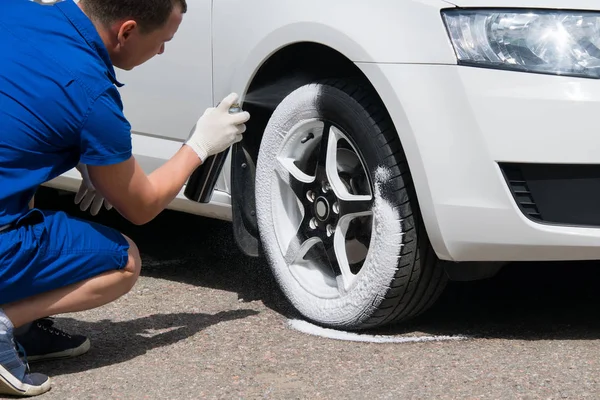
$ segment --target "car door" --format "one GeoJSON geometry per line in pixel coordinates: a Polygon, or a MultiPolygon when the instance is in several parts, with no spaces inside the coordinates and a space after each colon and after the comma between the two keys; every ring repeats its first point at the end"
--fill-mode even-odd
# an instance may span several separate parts
{"type": "Polygon", "coordinates": [[[211,0],[187,1],[188,9],[173,40],[166,43],[164,53],[155,57],[146,63],[130,71],[117,70],[118,79],[126,85],[119,89],[123,99],[125,114],[132,126],[133,146],[134,155],[146,173],[150,173],[170,158],[178,150],[205,109],[213,104],[211,36],[211,0]]]}

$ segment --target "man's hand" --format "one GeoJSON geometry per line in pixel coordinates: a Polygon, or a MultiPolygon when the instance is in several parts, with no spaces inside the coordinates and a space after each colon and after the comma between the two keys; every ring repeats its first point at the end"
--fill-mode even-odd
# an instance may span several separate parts
{"type": "Polygon", "coordinates": [[[97,192],[94,186],[91,182],[86,165],[79,163],[76,167],[82,176],[82,182],[78,192],[75,197],[75,204],[80,204],[80,209],[85,212],[91,206],[90,213],[94,216],[98,214],[103,204],[107,210],[112,209],[112,205],[107,201],[104,198],[99,192],[97,192]]]}
{"type": "Polygon", "coordinates": [[[104,166],[89,166],[89,174],[95,186],[124,218],[137,225],[145,224],[162,212],[177,195],[193,172],[209,157],[225,150],[233,144],[241,140],[246,128],[244,124],[251,116],[246,112],[230,114],[229,109],[238,99],[237,94],[230,94],[217,107],[208,109],[198,121],[186,143],[179,149],[175,155],[147,176],[133,156],[121,163],[104,166]]]}
{"type": "Polygon", "coordinates": [[[219,153],[225,150],[232,145],[242,140],[242,135],[246,129],[245,123],[249,120],[250,116],[248,112],[243,112],[232,114],[229,113],[229,108],[238,101],[238,94],[232,93],[223,100],[217,107],[207,109],[204,114],[198,121],[191,134],[185,144],[191,147],[203,163],[211,156],[219,153]]]}

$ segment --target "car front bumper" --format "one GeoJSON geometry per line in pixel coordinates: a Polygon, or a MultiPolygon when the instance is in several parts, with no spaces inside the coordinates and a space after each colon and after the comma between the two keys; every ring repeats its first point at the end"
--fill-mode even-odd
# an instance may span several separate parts
{"type": "Polygon", "coordinates": [[[436,251],[442,259],[458,261],[573,260],[600,259],[600,190],[594,184],[600,176],[594,176],[600,163],[600,81],[595,80],[447,65],[428,65],[368,64],[358,64],[377,89],[393,119],[407,155],[429,236],[436,251]],[[510,189],[518,186],[518,182],[510,186],[503,168],[507,164],[514,181],[514,168],[534,168],[538,173],[536,182],[531,182],[545,212],[551,205],[553,214],[549,221],[528,213],[526,198],[510,189]],[[562,209],[571,209],[576,217],[557,223],[554,215],[562,209]],[[582,174],[567,172],[582,166],[586,165],[582,174]],[[564,195],[565,188],[575,190],[570,197],[564,195]],[[577,209],[578,199],[582,200],[585,210],[577,209]],[[590,224],[580,223],[588,212],[590,224]],[[559,184],[544,186],[548,179],[559,184]]]}

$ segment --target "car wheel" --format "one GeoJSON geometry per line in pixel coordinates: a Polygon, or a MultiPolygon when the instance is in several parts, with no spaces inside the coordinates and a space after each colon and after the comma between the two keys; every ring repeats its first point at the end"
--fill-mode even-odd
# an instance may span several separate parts
{"type": "Polygon", "coordinates": [[[359,86],[339,80],[330,80],[300,87],[287,96],[276,108],[265,130],[258,157],[256,175],[256,209],[261,242],[273,273],[287,299],[307,319],[327,327],[349,330],[372,328],[409,319],[421,313],[431,306],[446,285],[447,278],[432,249],[421,221],[408,167],[396,132],[389,118],[375,97],[359,86]]]}

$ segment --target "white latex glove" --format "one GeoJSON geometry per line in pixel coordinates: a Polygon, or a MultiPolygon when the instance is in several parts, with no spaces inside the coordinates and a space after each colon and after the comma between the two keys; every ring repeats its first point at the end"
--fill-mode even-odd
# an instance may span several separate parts
{"type": "Polygon", "coordinates": [[[203,163],[211,156],[220,153],[228,148],[232,145],[242,140],[242,135],[246,129],[245,123],[249,120],[250,116],[248,112],[244,112],[229,114],[229,108],[238,101],[238,94],[232,93],[219,103],[217,107],[207,109],[202,117],[198,120],[185,144],[191,147],[196,153],[203,163]]]}
{"type": "Polygon", "coordinates": [[[80,209],[85,212],[91,206],[90,213],[94,216],[98,214],[103,204],[108,211],[113,208],[95,188],[91,182],[86,165],[79,163],[76,167],[82,176],[82,182],[78,192],[75,197],[75,204],[80,204],[80,209]]]}

